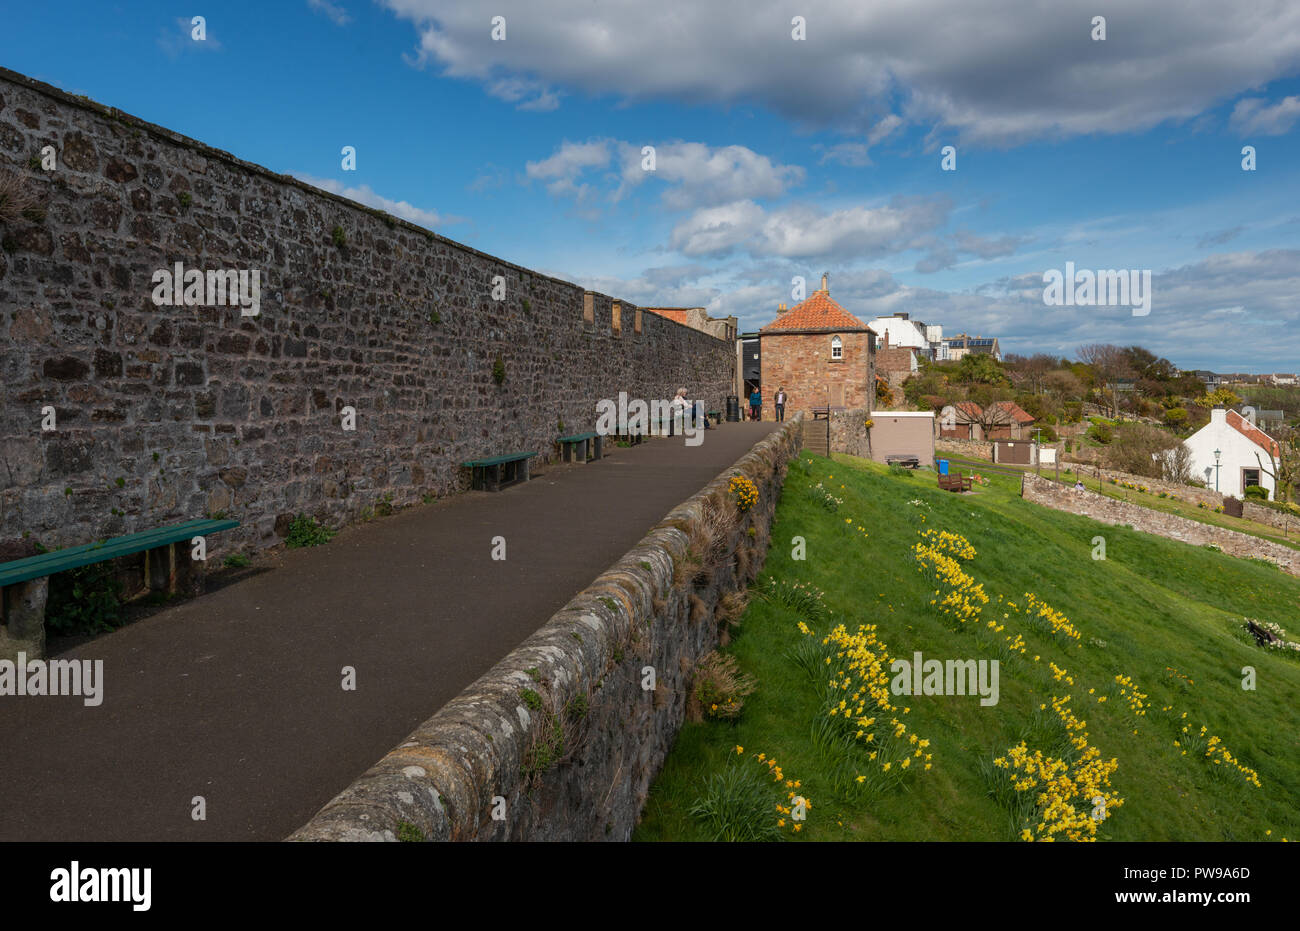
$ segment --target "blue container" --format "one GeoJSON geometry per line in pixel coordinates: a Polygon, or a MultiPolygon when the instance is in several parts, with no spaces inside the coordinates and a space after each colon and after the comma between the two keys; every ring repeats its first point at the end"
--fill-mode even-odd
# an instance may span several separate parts
{"type": "Polygon", "coordinates": [[[939,474],[946,476],[949,474],[949,461],[945,459],[936,460],[939,474]]]}

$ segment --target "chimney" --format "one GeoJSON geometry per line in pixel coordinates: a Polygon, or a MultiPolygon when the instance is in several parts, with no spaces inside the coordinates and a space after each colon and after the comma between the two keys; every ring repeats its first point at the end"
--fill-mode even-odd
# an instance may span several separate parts
{"type": "Polygon", "coordinates": [[[787,309],[787,305],[784,303],[780,303],[778,306],[778,315],[784,313],[787,309]]]}
{"type": "Polygon", "coordinates": [[[1226,423],[1226,409],[1221,407],[1212,408],[1211,415],[1211,423],[1226,423]]]}
{"type": "Polygon", "coordinates": [[[828,273],[823,273],[821,280],[821,286],[820,290],[828,293],[828,273]]]}

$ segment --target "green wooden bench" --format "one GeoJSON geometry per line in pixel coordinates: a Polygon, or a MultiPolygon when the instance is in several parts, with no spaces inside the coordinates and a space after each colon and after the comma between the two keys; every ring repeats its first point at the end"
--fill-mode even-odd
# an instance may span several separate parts
{"type": "Polygon", "coordinates": [[[573,461],[574,454],[578,452],[578,461],[583,462],[601,460],[603,453],[603,437],[595,432],[587,432],[558,438],[563,450],[563,461],[568,462],[573,461]]]}
{"type": "Polygon", "coordinates": [[[149,590],[198,594],[202,590],[204,561],[191,559],[192,540],[238,527],[240,522],[229,519],[199,519],[91,543],[20,558],[0,563],[0,607],[9,638],[29,645],[28,654],[34,658],[44,654],[44,610],[47,592],[47,577],[65,571],[141,552],[145,553],[145,577],[149,590]]]}
{"type": "Polygon", "coordinates": [[[472,487],[476,490],[498,491],[511,485],[529,480],[529,459],[536,456],[538,452],[519,452],[494,457],[463,462],[462,466],[472,470],[472,487]]]}

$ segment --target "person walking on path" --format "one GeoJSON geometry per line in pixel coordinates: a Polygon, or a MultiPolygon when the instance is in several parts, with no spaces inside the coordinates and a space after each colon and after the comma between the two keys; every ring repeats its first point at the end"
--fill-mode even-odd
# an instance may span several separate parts
{"type": "Polygon", "coordinates": [[[757,421],[761,419],[761,393],[759,388],[755,387],[751,394],[749,399],[751,419],[757,421]]]}
{"type": "Polygon", "coordinates": [[[779,389],[774,399],[775,407],[776,422],[784,422],[785,408],[787,401],[787,396],[782,385],[779,389]]]}

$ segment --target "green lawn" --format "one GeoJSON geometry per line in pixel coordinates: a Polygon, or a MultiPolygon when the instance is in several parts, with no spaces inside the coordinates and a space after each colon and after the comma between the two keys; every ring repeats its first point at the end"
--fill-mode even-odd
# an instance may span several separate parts
{"type": "MultiPolygon", "coordinates": [[[[1014,840],[1025,823],[1011,809],[1037,794],[993,791],[1000,772],[991,762],[1024,738],[1030,748],[1072,760],[1051,712],[1053,698],[1066,696],[1103,760],[1117,759],[1110,790],[1124,801],[1099,823],[1099,840],[1275,840],[1300,838],[1299,660],[1258,648],[1241,628],[1244,615],[1277,623],[1295,640],[1300,581],[1267,564],[1232,557],[1032,505],[1018,498],[1019,477],[985,473],[991,483],[965,496],[939,491],[930,471],[898,475],[870,462],[839,457],[833,462],[806,453],[791,467],[773,528],[771,551],[755,591],[776,581],[808,583],[824,592],[830,619],[809,620],[815,639],[798,632],[803,615],[774,598],[754,596],[726,649],[757,682],[738,721],[686,723],[648,799],[637,840],[706,840],[715,835],[691,812],[711,778],[770,770],[754,754],[771,756],[812,805],[797,837],[790,816],[780,836],[802,840],[1014,840]],[[889,784],[860,742],[838,747],[814,736],[827,720],[817,681],[796,661],[841,621],[851,630],[874,623],[892,658],[1000,659],[1000,702],[985,708],[976,696],[897,696],[907,730],[930,742],[931,771],[917,757],[898,784],[889,784]],[[978,553],[961,566],[989,595],[979,625],[959,626],[930,603],[943,588],[920,570],[911,549],[926,528],[963,534],[978,553]],[[1213,764],[1180,734],[1174,720],[1208,728],[1242,765],[1258,772],[1259,789],[1231,767],[1213,764]],[[1029,592],[1065,615],[1081,635],[1077,641],[1040,629],[1022,612],[1003,609],[999,597],[1022,605],[1029,592]],[[1147,716],[1138,718],[1116,689],[1115,675],[1126,675],[1146,697],[1147,716]],[[819,481],[844,503],[831,512],[809,493],[819,481]],[[1017,632],[1025,638],[1026,653],[999,652],[998,643],[1017,632]],[[1257,670],[1257,689],[1241,688],[1244,666],[1257,670]],[[1066,670],[1076,684],[1053,681],[1049,661],[1066,670]],[[806,560],[792,559],[792,538],[806,540],[806,560]],[[1105,538],[1105,560],[1092,558],[1098,536],[1105,538]],[[989,618],[1006,626],[998,633],[983,627],[989,618]]],[[[772,809],[791,793],[764,778],[772,809]]]]}
{"type": "MultiPolygon", "coordinates": [[[[1158,493],[1142,492],[1103,480],[1099,483],[1089,468],[1070,463],[1065,465],[1060,472],[1060,482],[1071,486],[1081,474],[1088,490],[1101,493],[1109,497],[1134,503],[1152,509],[1173,514],[1206,524],[1226,528],[1281,544],[1294,549],[1300,549],[1300,519],[1294,520],[1286,532],[1270,525],[1242,518],[1236,518],[1209,508],[1201,508],[1191,501],[1160,498],[1158,493]]],[[[977,472],[982,475],[988,473],[991,464],[984,461],[939,453],[940,458],[947,458],[963,473],[977,472]]],[[[1032,471],[1032,467],[998,464],[991,468],[1024,471],[1032,471]]],[[[1055,479],[1055,468],[1044,468],[1041,473],[1044,478],[1055,479]]]]}

